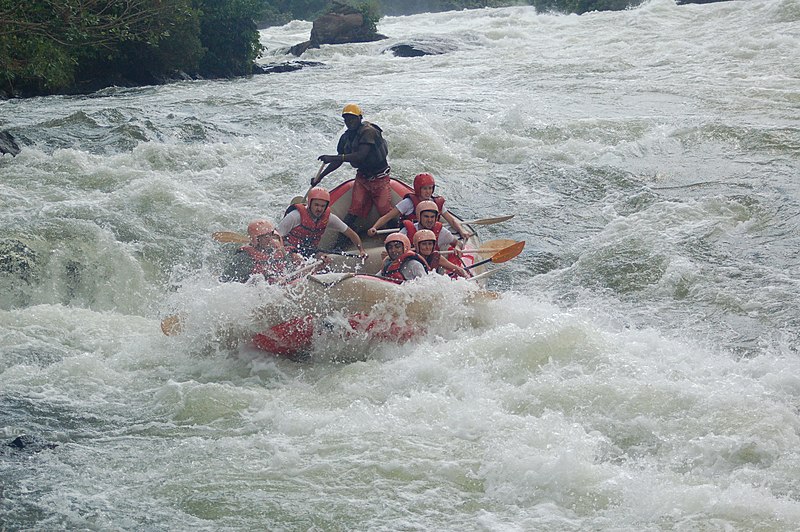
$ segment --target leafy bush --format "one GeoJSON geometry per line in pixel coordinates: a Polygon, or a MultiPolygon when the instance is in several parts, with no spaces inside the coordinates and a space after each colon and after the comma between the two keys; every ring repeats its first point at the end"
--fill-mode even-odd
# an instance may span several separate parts
{"type": "Polygon", "coordinates": [[[200,26],[200,40],[206,51],[200,62],[200,74],[210,77],[225,77],[250,74],[255,60],[261,51],[258,32],[255,20],[263,16],[265,5],[263,0],[195,0],[201,13],[200,26]]]}
{"type": "Polygon", "coordinates": [[[262,15],[265,5],[264,0],[25,0],[0,0],[0,93],[42,94],[90,90],[114,83],[140,84],[157,82],[180,72],[211,77],[251,74],[253,62],[260,52],[259,36],[254,21],[262,15]]]}

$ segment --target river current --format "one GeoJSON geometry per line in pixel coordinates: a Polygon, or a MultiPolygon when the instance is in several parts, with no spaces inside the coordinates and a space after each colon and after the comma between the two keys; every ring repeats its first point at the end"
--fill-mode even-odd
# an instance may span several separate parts
{"type": "MultiPolygon", "coordinates": [[[[800,255],[800,0],[755,0],[679,6],[670,0],[653,0],[634,10],[565,16],[519,7],[382,18],[378,28],[389,40],[311,50],[301,59],[320,63],[295,72],[224,81],[195,81],[129,89],[111,88],[89,96],[0,101],[0,129],[9,130],[24,148],[19,156],[0,158],[0,252],[0,433],[5,443],[24,433],[40,442],[30,448],[0,450],[0,530],[796,530],[800,525],[800,255]],[[310,363],[276,359],[217,339],[216,324],[241,320],[280,294],[268,287],[224,286],[215,281],[223,249],[209,237],[214,230],[241,230],[255,217],[279,218],[289,199],[305,191],[323,153],[332,153],[343,126],[338,112],[351,101],[384,130],[396,178],[430,170],[452,211],[468,219],[516,213],[511,221],[483,228],[482,237],[526,240],[526,251],[489,279],[489,288],[501,294],[477,320],[461,320],[458,297],[468,289],[431,279],[424,288],[441,299],[442,319],[414,341],[399,346],[321,338],[310,363]],[[159,329],[161,318],[178,310],[196,317],[186,334],[166,338],[159,329]],[[415,42],[444,53],[403,59],[386,52],[389,45],[415,42]]],[[[285,48],[309,38],[310,22],[262,30],[266,63],[286,61],[285,48]]],[[[330,187],[353,173],[342,168],[323,181],[330,187]]]]}

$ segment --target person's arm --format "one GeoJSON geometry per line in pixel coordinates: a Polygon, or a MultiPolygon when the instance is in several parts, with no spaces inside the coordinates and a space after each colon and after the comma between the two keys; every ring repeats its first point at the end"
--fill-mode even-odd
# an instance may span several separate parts
{"type": "Polygon", "coordinates": [[[447,250],[452,246],[456,257],[461,258],[461,250],[463,247],[463,241],[459,241],[457,237],[447,229],[443,228],[440,233],[437,242],[438,248],[441,250],[447,250]]]}
{"type": "Polygon", "coordinates": [[[441,255],[439,259],[439,264],[444,270],[449,271],[456,271],[460,277],[468,277],[467,271],[463,268],[452,263],[441,255]]]}
{"type": "Polygon", "coordinates": [[[403,265],[401,270],[406,280],[410,280],[425,276],[426,274],[425,267],[419,262],[415,260],[409,260],[403,265]]]}
{"type": "Polygon", "coordinates": [[[387,222],[393,218],[398,217],[401,213],[395,205],[389,212],[382,216],[366,231],[369,236],[374,236],[377,234],[377,230],[383,227],[387,222]]]}
{"type": "Polygon", "coordinates": [[[342,164],[343,160],[341,155],[322,155],[317,158],[327,165],[317,178],[312,178],[311,183],[312,187],[318,185],[326,175],[338,169],[342,164]]]}
{"type": "Polygon", "coordinates": [[[364,248],[361,240],[357,233],[352,229],[348,227],[343,233],[346,236],[356,245],[359,251],[359,254],[362,259],[367,257],[367,254],[364,248]]]}
{"type": "Polygon", "coordinates": [[[302,220],[299,211],[294,209],[284,216],[284,217],[278,224],[275,229],[276,233],[284,239],[295,227],[299,226],[302,220]]]}
{"type": "Polygon", "coordinates": [[[445,211],[442,216],[452,228],[456,230],[460,234],[465,241],[473,234],[471,232],[467,231],[462,227],[460,223],[449,211],[445,211]]]}

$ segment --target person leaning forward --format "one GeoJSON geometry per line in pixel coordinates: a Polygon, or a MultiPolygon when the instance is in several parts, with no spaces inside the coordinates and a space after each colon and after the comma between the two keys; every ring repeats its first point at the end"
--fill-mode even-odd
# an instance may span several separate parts
{"type": "Polygon", "coordinates": [[[392,210],[390,182],[390,168],[387,161],[388,148],[380,127],[364,120],[360,107],[353,103],[345,105],[342,114],[347,130],[341,135],[337,147],[337,155],[321,155],[318,159],[328,165],[317,178],[312,179],[311,183],[314,187],[328,174],[338,169],[346,161],[357,170],[352,191],[351,205],[343,221],[350,227],[358,217],[367,218],[373,203],[381,216],[392,210]]]}
{"type": "Polygon", "coordinates": [[[282,277],[294,269],[296,262],[285,250],[280,236],[276,232],[272,223],[266,220],[260,219],[251,222],[248,226],[247,231],[250,238],[250,243],[238,249],[229,262],[220,278],[221,282],[247,282],[251,276],[261,274],[271,284],[278,282],[282,277]]]}
{"type": "Polygon", "coordinates": [[[325,231],[329,227],[345,236],[357,247],[362,258],[368,257],[359,236],[340,219],[330,211],[330,193],[322,187],[312,187],[307,194],[308,206],[301,203],[290,206],[276,228],[276,233],[285,239],[287,251],[298,253],[307,258],[313,256],[328,261],[327,255],[319,252],[318,247],[325,231]]]}

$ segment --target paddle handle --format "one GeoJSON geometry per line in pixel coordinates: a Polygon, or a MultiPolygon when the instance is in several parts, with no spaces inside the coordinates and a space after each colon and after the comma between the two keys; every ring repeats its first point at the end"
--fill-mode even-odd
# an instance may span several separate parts
{"type": "Polygon", "coordinates": [[[311,263],[288,274],[282,277],[275,282],[275,284],[284,284],[294,278],[306,273],[310,272],[323,263],[321,260],[316,260],[311,263]]]}
{"type": "Polygon", "coordinates": [[[312,180],[311,185],[308,190],[304,196],[304,199],[307,198],[308,194],[313,187],[318,185],[320,181],[320,176],[325,166],[325,165],[324,161],[320,166],[315,176],[312,180]]]}
{"type": "Polygon", "coordinates": [[[320,249],[315,250],[322,253],[339,255],[347,257],[354,257],[358,258],[361,256],[358,254],[341,251],[333,250],[320,249]]]}
{"type": "Polygon", "coordinates": [[[451,250],[447,250],[438,252],[442,255],[451,254],[457,252],[455,251],[459,251],[464,255],[470,255],[480,253],[494,253],[500,250],[493,248],[489,248],[485,249],[473,249],[451,250]]]}
{"type": "Polygon", "coordinates": [[[384,229],[376,230],[377,234],[389,234],[391,233],[400,231],[400,228],[387,228],[389,229],[384,229]]]}
{"type": "Polygon", "coordinates": [[[468,266],[463,269],[468,270],[487,263],[492,262],[492,258],[488,258],[472,264],[473,265],[468,266]]]}
{"type": "Polygon", "coordinates": [[[469,278],[468,280],[471,281],[480,280],[478,279],[484,278],[493,274],[502,268],[506,266],[504,265],[500,265],[499,267],[493,268],[474,276],[469,278]]]}

